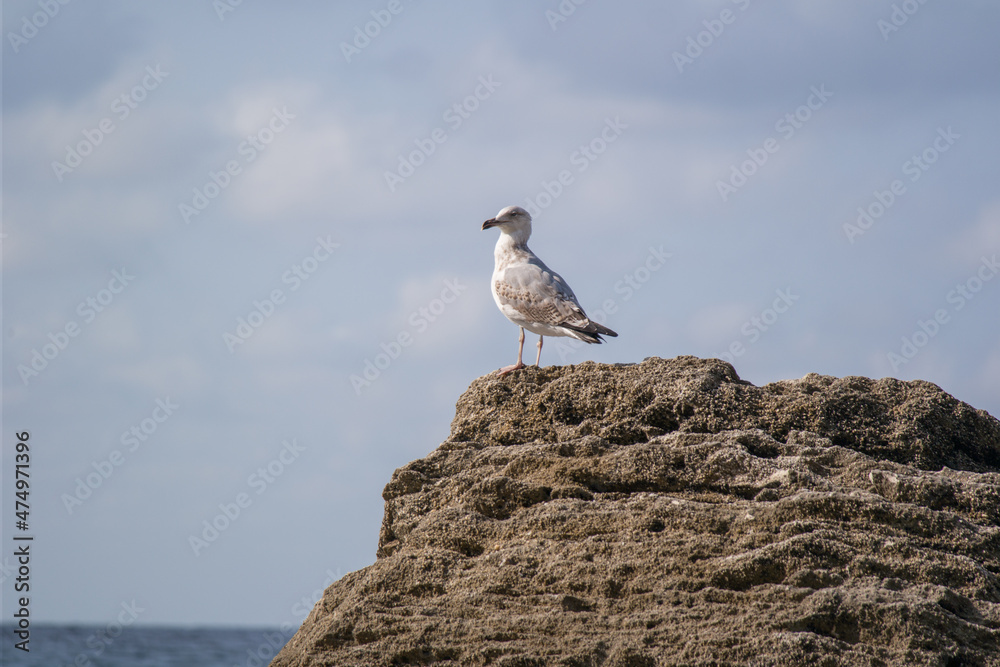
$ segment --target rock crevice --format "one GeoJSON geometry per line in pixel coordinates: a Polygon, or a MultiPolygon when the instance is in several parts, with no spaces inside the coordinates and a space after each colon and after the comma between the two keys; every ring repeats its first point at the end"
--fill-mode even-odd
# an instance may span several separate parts
{"type": "Polygon", "coordinates": [[[724,362],[683,357],[635,364],[529,368],[508,376],[478,378],[459,400],[449,437],[436,451],[395,471],[383,494],[386,504],[376,563],[332,585],[273,665],[605,665],[609,667],[660,665],[1000,665],[1000,421],[953,398],[931,383],[814,375],[755,388],[724,362]]]}

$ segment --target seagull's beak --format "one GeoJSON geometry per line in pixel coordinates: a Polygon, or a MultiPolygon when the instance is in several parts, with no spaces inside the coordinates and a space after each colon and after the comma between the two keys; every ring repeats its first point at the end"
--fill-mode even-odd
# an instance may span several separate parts
{"type": "Polygon", "coordinates": [[[501,223],[494,218],[488,220],[483,223],[482,228],[484,230],[497,226],[501,223]]]}

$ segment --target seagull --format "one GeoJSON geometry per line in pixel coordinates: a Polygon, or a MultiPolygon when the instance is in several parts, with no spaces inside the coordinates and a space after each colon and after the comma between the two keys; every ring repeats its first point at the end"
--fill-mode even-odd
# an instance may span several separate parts
{"type": "Polygon", "coordinates": [[[498,374],[503,375],[525,367],[522,358],[525,329],[540,336],[537,346],[536,367],[539,363],[544,336],[569,336],[588,343],[603,343],[602,335],[616,337],[617,333],[589,319],[579,304],[573,291],[562,277],[551,269],[528,248],[527,241],[531,234],[531,215],[520,206],[508,206],[482,225],[483,231],[496,226],[501,233],[495,248],[495,267],[492,276],[491,290],[498,308],[509,320],[520,327],[518,356],[515,364],[499,369],[498,374]]]}

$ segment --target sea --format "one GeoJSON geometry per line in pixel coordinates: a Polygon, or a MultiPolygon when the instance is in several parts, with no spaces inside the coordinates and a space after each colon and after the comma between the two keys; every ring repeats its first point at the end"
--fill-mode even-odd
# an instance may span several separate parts
{"type": "Polygon", "coordinates": [[[240,629],[150,627],[139,625],[124,627],[36,624],[32,623],[27,652],[14,647],[20,641],[14,634],[16,627],[9,624],[0,625],[0,666],[8,667],[266,667],[295,632],[268,628],[240,629]]]}

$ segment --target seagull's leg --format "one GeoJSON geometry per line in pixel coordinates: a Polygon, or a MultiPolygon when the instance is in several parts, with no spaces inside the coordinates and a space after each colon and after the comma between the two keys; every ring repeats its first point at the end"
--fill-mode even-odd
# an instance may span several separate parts
{"type": "Polygon", "coordinates": [[[499,375],[505,375],[511,372],[525,367],[522,361],[523,346],[525,338],[523,326],[522,328],[520,328],[518,356],[516,364],[499,369],[499,375]]]}
{"type": "Polygon", "coordinates": [[[536,367],[539,367],[540,355],[542,349],[543,343],[543,337],[541,334],[537,345],[538,350],[536,358],[536,367]]]}

